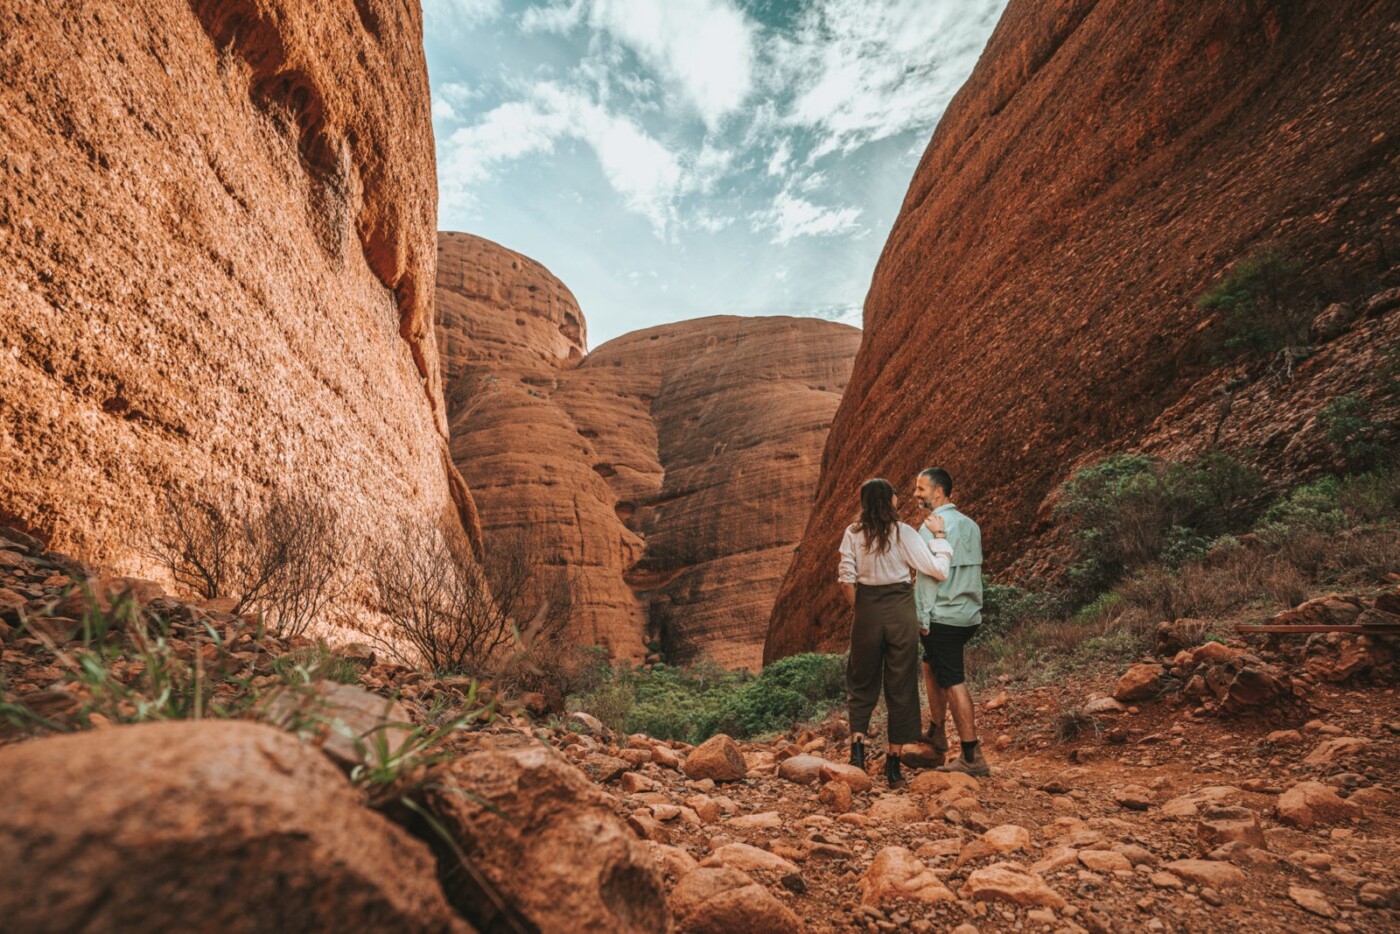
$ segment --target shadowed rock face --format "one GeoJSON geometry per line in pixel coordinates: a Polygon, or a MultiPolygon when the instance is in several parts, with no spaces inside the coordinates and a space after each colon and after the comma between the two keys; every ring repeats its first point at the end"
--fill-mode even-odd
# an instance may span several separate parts
{"type": "Polygon", "coordinates": [[[421,18],[417,3],[360,2],[327,6],[276,0],[98,2],[65,8],[21,0],[0,14],[0,304],[0,515],[52,537],[55,546],[127,570],[141,571],[135,520],[157,511],[159,490],[168,483],[231,488],[237,498],[280,484],[323,494],[346,510],[360,534],[373,535],[403,511],[460,519],[476,531],[471,499],[449,459],[432,315],[436,185],[421,18]]]}
{"type": "Polygon", "coordinates": [[[628,333],[585,355],[585,322],[568,290],[535,261],[468,234],[442,233],[438,268],[439,341],[444,349],[453,458],[474,490],[488,541],[495,530],[525,529],[537,538],[544,563],[569,568],[577,579],[576,638],[605,645],[619,658],[641,658],[648,639],[658,639],[673,662],[708,656],[727,666],[756,668],[773,591],[786,568],[808,506],[822,444],[861,332],[817,319],[712,317],[628,333]]]}
{"type": "MultiPolygon", "coordinates": [[[[1049,522],[1043,500],[1080,460],[1108,445],[1134,446],[1160,415],[1194,396],[1196,408],[1214,404],[1194,388],[1213,372],[1204,337],[1211,323],[1195,301],[1230,265],[1265,244],[1275,244],[1308,270],[1295,302],[1360,300],[1377,289],[1397,254],[1394,174],[1400,121],[1393,71],[1400,44],[1388,5],[1360,0],[1324,5],[1167,2],[1147,5],[1120,0],[1012,0],[975,70],[940,122],[916,173],[880,260],[865,305],[865,338],[830,434],[814,510],[774,608],[765,659],[844,644],[846,615],[834,581],[835,551],[863,479],[882,474],[906,490],[917,470],[935,463],[949,468],[958,484],[954,499],[981,523],[989,568],[1007,567],[1049,522]]],[[[1297,469],[1279,446],[1265,455],[1271,470],[1297,469]]]]}

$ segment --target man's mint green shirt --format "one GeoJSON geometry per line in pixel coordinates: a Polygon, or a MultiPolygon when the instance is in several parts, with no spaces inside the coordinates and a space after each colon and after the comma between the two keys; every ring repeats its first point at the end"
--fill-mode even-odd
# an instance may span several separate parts
{"type": "MultiPolygon", "coordinates": [[[[933,621],[942,625],[971,627],[980,624],[983,597],[982,584],[982,555],[980,527],[949,502],[933,511],[944,519],[946,537],[952,548],[951,566],[948,578],[940,582],[920,572],[915,581],[916,609],[921,626],[933,621]]],[[[927,541],[934,539],[932,533],[921,524],[918,534],[927,541]]]]}

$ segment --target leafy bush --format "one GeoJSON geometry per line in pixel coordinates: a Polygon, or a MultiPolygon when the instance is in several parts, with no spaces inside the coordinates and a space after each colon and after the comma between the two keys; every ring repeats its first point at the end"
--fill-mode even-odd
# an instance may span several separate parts
{"type": "Polygon", "coordinates": [[[1251,512],[1258,480],[1258,471],[1223,453],[1211,453],[1190,464],[1169,463],[1143,455],[1116,455],[1078,470],[1063,486],[1055,516],[1070,525],[1082,559],[1073,580],[1081,594],[1098,592],[1130,570],[1161,560],[1173,565],[1202,557],[1214,537],[1239,527],[1251,512]]]}
{"type": "Polygon", "coordinates": [[[1400,472],[1389,470],[1378,470],[1346,478],[1342,483],[1338,493],[1338,500],[1343,510],[1354,523],[1373,523],[1393,519],[1400,514],[1400,472]]]}
{"type": "Polygon", "coordinates": [[[1065,612],[1063,595],[1043,590],[1031,590],[1016,585],[998,584],[984,580],[983,593],[982,621],[977,638],[981,640],[989,638],[994,634],[1008,632],[1033,621],[1056,618],[1065,612]]]}
{"type": "Polygon", "coordinates": [[[1253,356],[1267,357],[1286,348],[1305,344],[1312,315],[1308,308],[1291,299],[1289,292],[1295,285],[1300,269],[1298,264],[1287,259],[1277,250],[1267,249],[1246,258],[1197,301],[1198,308],[1220,314],[1219,349],[1223,357],[1253,356]]]}
{"type": "Polygon", "coordinates": [[[744,685],[720,708],[715,731],[741,736],[749,736],[785,730],[793,724],[822,715],[845,699],[845,656],[804,653],[779,660],[765,668],[757,679],[744,685]]]}
{"type": "Polygon", "coordinates": [[[1394,440],[1386,426],[1372,419],[1373,405],[1358,393],[1352,393],[1334,398],[1324,409],[1320,418],[1329,442],[1343,466],[1350,472],[1361,472],[1376,469],[1388,463],[1394,457],[1394,440]]]}
{"type": "Polygon", "coordinates": [[[797,723],[816,718],[844,702],[845,656],[808,653],[776,661],[756,677],[743,672],[729,672],[707,662],[684,668],[658,664],[649,670],[617,668],[606,681],[577,699],[577,704],[615,730],[695,743],[721,731],[740,738],[782,731],[797,723]]]}
{"type": "Polygon", "coordinates": [[[1304,532],[1335,533],[1347,526],[1348,520],[1341,504],[1342,481],[1334,476],[1328,476],[1298,487],[1275,502],[1266,510],[1255,530],[1259,537],[1268,544],[1276,547],[1304,532]]]}

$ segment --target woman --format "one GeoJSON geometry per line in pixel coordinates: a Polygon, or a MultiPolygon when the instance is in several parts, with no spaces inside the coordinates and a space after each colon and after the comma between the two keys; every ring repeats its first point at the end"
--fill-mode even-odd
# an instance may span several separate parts
{"type": "Polygon", "coordinates": [[[889,481],[877,478],[863,483],[860,493],[861,508],[859,520],[847,528],[841,542],[838,575],[846,600],[854,609],[846,677],[850,725],[852,732],[851,763],[864,769],[866,732],[883,683],[888,716],[886,775],[891,786],[902,783],[899,756],[905,744],[919,742],[921,719],[918,695],[918,624],[910,572],[917,570],[941,581],[948,577],[952,549],[944,538],[943,517],[931,514],[924,523],[936,538],[927,545],[914,528],[897,520],[898,497],[889,481]]]}

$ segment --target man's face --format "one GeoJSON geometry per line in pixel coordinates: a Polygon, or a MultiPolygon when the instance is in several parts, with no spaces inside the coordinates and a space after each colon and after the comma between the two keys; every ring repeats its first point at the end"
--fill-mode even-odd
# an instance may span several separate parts
{"type": "Polygon", "coordinates": [[[921,474],[916,478],[916,495],[920,502],[925,508],[934,509],[944,504],[948,501],[941,488],[932,482],[930,478],[921,474]]]}

